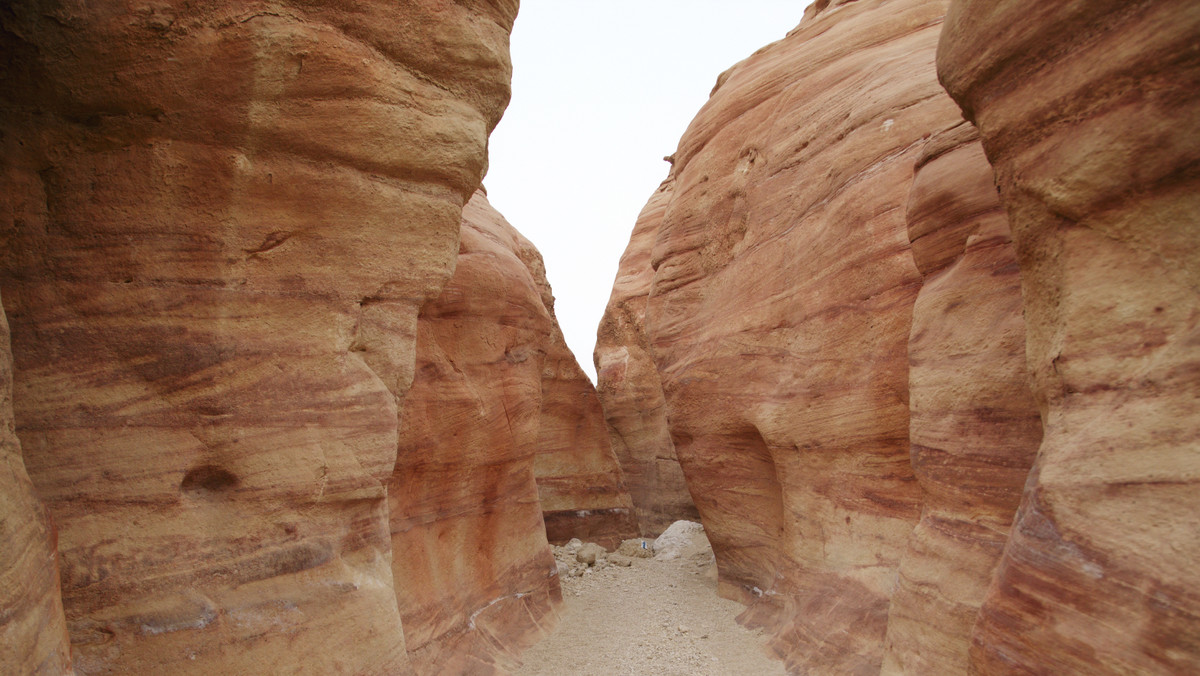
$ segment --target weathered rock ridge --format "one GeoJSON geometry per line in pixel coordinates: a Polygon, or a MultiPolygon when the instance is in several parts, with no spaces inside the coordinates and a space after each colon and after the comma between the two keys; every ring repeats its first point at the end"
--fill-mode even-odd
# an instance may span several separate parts
{"type": "Polygon", "coordinates": [[[1066,4],[1049,9],[1021,0],[983,3],[933,0],[861,0],[812,4],[799,28],[727,71],[681,141],[670,173],[635,225],[596,344],[599,390],[640,517],[652,521],[666,506],[653,492],[656,462],[674,453],[713,544],[723,592],[750,604],[742,620],[771,628],[774,647],[796,673],[1189,673],[1200,659],[1200,606],[1194,593],[1200,529],[1196,497],[1200,302],[1197,179],[1200,65],[1191,46],[1200,34],[1200,11],[1184,2],[1066,4]]]}

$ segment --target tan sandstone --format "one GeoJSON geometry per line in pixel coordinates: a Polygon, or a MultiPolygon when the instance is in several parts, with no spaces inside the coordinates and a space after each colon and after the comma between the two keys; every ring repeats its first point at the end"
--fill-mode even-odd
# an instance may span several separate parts
{"type": "Polygon", "coordinates": [[[14,3],[1,14],[6,94],[0,108],[0,216],[6,239],[0,283],[12,328],[15,417],[28,473],[58,527],[63,607],[79,673],[408,673],[409,666],[394,580],[386,483],[395,470],[400,402],[413,377],[417,311],[437,294],[454,267],[461,208],[477,187],[486,163],[486,141],[507,100],[510,69],[506,46],[516,0],[460,4],[416,0],[409,2],[159,2],[132,9],[118,3],[14,3]]]}
{"type": "Polygon", "coordinates": [[[1196,47],[1200,32],[1200,6],[1188,1],[1047,3],[1030,0],[954,0],[938,54],[939,75],[979,130],[1009,215],[1021,270],[1028,335],[1027,354],[1045,434],[995,583],[991,586],[972,634],[971,669],[979,673],[1048,673],[1179,674],[1200,672],[1200,490],[1200,186],[1200,67],[1196,47]]]}
{"type": "Polygon", "coordinates": [[[72,673],[70,662],[70,647],[60,593],[56,534],[44,506],[38,499],[26,472],[14,426],[12,410],[12,363],[9,345],[9,327],[4,314],[0,311],[0,464],[0,555],[0,672],[17,674],[56,675],[72,673]]]}
{"type": "Polygon", "coordinates": [[[1001,208],[990,168],[974,127],[967,122],[932,137],[919,158],[906,211],[914,261],[925,278],[915,303],[908,349],[911,462],[922,491],[922,515],[909,540],[890,605],[883,674],[966,674],[971,629],[1002,553],[1041,435],[1041,420],[1028,383],[1020,276],[1005,214],[1001,208]]]}
{"type": "Polygon", "coordinates": [[[547,536],[552,544],[561,544],[575,537],[597,543],[608,549],[614,549],[624,540],[638,535],[638,527],[633,505],[609,437],[604,415],[595,387],[579,365],[555,321],[545,349],[542,385],[542,411],[535,470],[547,536]]]}
{"type": "Polygon", "coordinates": [[[621,259],[612,294],[598,330],[594,358],[598,377],[597,390],[608,425],[613,447],[625,476],[642,535],[656,537],[677,520],[699,521],[699,516],[691,497],[670,436],[661,381],[648,345],[645,327],[646,304],[655,273],[650,263],[651,251],[662,219],[673,196],[673,180],[667,180],[658,188],[638,218],[626,250],[621,259]]]}
{"type": "Polygon", "coordinates": [[[881,669],[890,600],[901,559],[922,512],[922,491],[909,459],[908,351],[913,308],[922,278],[910,251],[906,212],[915,166],[930,135],[959,125],[962,116],[935,80],[934,53],[946,2],[929,0],[864,0],[814,5],[798,29],[727,71],[679,144],[673,170],[673,195],[659,226],[651,262],[655,272],[644,323],[661,376],[673,442],[718,560],[722,593],[752,603],[744,619],[774,631],[774,647],[793,670],[820,673],[872,673],[881,669]]]}
{"type": "Polygon", "coordinates": [[[409,654],[418,674],[484,673],[516,666],[515,655],[554,626],[561,590],[545,533],[533,470],[541,418],[542,362],[553,322],[525,260],[539,256],[533,246],[496,212],[480,191],[464,209],[457,268],[439,297],[423,306],[418,321],[416,377],[403,405],[400,450],[389,490],[395,580],[409,654]]]}

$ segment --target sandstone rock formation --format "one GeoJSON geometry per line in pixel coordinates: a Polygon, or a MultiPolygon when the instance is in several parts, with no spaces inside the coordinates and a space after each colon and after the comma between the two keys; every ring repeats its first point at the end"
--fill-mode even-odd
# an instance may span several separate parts
{"type": "Polygon", "coordinates": [[[980,132],[1012,224],[1024,289],[1028,360],[1044,425],[1044,438],[996,580],[988,594],[972,636],[971,668],[982,673],[1195,673],[1200,670],[1200,502],[1200,242],[1200,66],[1195,45],[1200,34],[1200,6],[1188,1],[1045,3],[1028,0],[954,0],[938,55],[939,76],[980,132]]]}
{"type": "Polygon", "coordinates": [[[908,351],[912,310],[922,278],[911,257],[905,211],[915,166],[929,135],[958,125],[962,117],[935,79],[934,54],[945,2],[929,0],[861,1],[816,7],[798,28],[723,74],[712,96],[688,129],[675,156],[673,195],[660,224],[652,259],[655,275],[647,309],[646,330],[661,375],[674,444],[720,565],[722,592],[754,603],[745,618],[776,630],[775,647],[794,670],[821,673],[878,672],[897,568],[922,509],[922,493],[909,460],[908,351]]]}
{"type": "Polygon", "coordinates": [[[646,303],[655,274],[650,262],[651,251],[662,219],[673,195],[673,182],[669,180],[658,188],[640,215],[620,264],[610,300],[598,330],[594,357],[598,378],[597,389],[607,422],[613,448],[624,474],[642,535],[657,536],[677,520],[699,521],[699,517],[689,492],[670,436],[661,381],[647,342],[645,327],[646,303]]]}
{"type": "Polygon", "coordinates": [[[439,297],[423,306],[418,321],[416,378],[403,406],[400,450],[389,488],[394,571],[409,653],[418,674],[486,673],[494,664],[513,666],[512,654],[553,626],[561,591],[547,540],[533,470],[541,422],[542,369],[553,323],[526,260],[540,260],[535,249],[490,206],[482,192],[475,195],[464,211],[457,268],[439,297]]]}
{"type": "Polygon", "coordinates": [[[918,161],[907,210],[913,260],[925,278],[914,307],[908,351],[911,461],[922,490],[922,517],[909,539],[890,606],[883,673],[905,674],[966,674],[971,629],[1000,557],[1041,437],[1041,420],[1028,385],[1020,277],[1006,217],[999,204],[992,173],[973,126],[967,122],[931,138],[918,161]]]}
{"type": "Polygon", "coordinates": [[[12,330],[15,414],[28,474],[58,527],[63,603],[77,670],[82,673],[406,673],[410,670],[394,587],[386,482],[397,460],[399,401],[412,381],[418,308],[438,293],[454,266],[461,209],[478,184],[486,163],[486,138],[507,100],[509,73],[507,42],[516,0],[457,4],[418,0],[411,2],[154,3],[133,10],[111,3],[12,3],[0,11],[4,100],[0,105],[0,229],[6,238],[0,282],[12,330]]]}
{"type": "MultiPolygon", "coordinates": [[[[594,542],[608,549],[615,549],[623,540],[637,536],[638,526],[631,499],[611,444],[602,408],[593,385],[574,357],[555,320],[545,350],[542,386],[542,408],[535,472],[547,535],[551,543],[560,544],[575,537],[594,542]]],[[[548,308],[553,319],[553,309],[551,304],[548,308]]]]}
{"type": "Polygon", "coordinates": [[[25,469],[19,442],[15,434],[12,410],[12,377],[8,322],[0,311],[0,541],[3,545],[0,549],[0,669],[2,673],[52,675],[73,673],[70,666],[70,648],[60,594],[55,533],[44,507],[37,498],[25,469]]]}
{"type": "Polygon", "coordinates": [[[978,131],[961,121],[933,80],[933,50],[947,2],[821,0],[809,8],[800,27],[727,72],[682,140],[671,175],[644,213],[622,267],[596,355],[614,434],[649,436],[637,393],[622,391],[640,329],[660,375],[670,435],[721,566],[721,591],[752,603],[744,618],[773,628],[776,649],[798,673],[1190,673],[1200,669],[1200,584],[1192,563],[1200,554],[1196,446],[1200,437],[1200,243],[1198,190],[1200,61],[1194,57],[1200,11],[1184,2],[1036,4],[1025,0],[955,0],[938,58],[939,75],[978,131]],[[654,239],[649,271],[635,257],[654,239]]]}
{"type": "Polygon", "coordinates": [[[416,376],[403,408],[399,456],[389,487],[394,572],[410,657],[418,673],[477,673],[516,666],[515,653],[553,626],[561,596],[556,565],[546,541],[585,537],[604,543],[618,543],[635,530],[630,505],[603,423],[596,394],[566,347],[552,312],[553,299],[539,252],[495,211],[481,191],[465,206],[457,268],[439,297],[423,306],[418,321],[416,376]]]}

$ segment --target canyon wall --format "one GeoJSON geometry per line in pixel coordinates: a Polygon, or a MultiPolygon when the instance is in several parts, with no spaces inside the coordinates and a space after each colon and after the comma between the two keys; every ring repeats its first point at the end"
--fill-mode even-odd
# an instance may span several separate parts
{"type": "Polygon", "coordinates": [[[0,672],[16,674],[56,675],[70,674],[70,647],[60,592],[55,530],[44,507],[35,494],[23,462],[20,443],[15,434],[12,406],[12,362],[9,344],[9,327],[4,314],[0,311],[0,463],[0,541],[3,545],[0,549],[0,672]]]}
{"type": "Polygon", "coordinates": [[[630,500],[608,438],[596,393],[566,345],[553,314],[553,299],[540,253],[477,193],[464,209],[457,267],[439,297],[426,303],[418,316],[416,369],[413,384],[403,403],[398,460],[388,485],[394,573],[409,655],[418,674],[488,673],[517,665],[519,651],[554,627],[562,593],[548,543],[583,537],[610,548],[636,534],[630,500]]]}
{"type": "MultiPolygon", "coordinates": [[[[6,236],[0,284],[12,329],[13,405],[27,473],[58,528],[62,599],[76,669],[81,673],[409,673],[394,577],[386,484],[396,468],[400,403],[413,378],[418,309],[441,291],[455,264],[460,214],[486,167],[486,141],[509,96],[508,34],[516,11],[516,0],[455,4],[420,0],[402,3],[362,2],[156,3],[134,11],[116,3],[10,4],[0,11],[5,97],[0,109],[0,228],[6,236]]],[[[5,593],[37,579],[5,579],[5,593]]],[[[44,655],[56,651],[51,618],[44,655]]]]}
{"type": "Polygon", "coordinates": [[[979,130],[1010,220],[1022,276],[1029,367],[1045,433],[997,578],[984,603],[972,637],[971,668],[981,673],[1194,673],[1200,670],[1200,490],[1200,174],[1200,6],[1185,0],[1067,3],[954,0],[938,55],[939,76],[979,130]]]}
{"type": "Polygon", "coordinates": [[[925,279],[915,302],[908,348],[911,462],[922,491],[922,517],[909,539],[890,604],[883,674],[966,674],[971,629],[1000,557],[1041,437],[1041,421],[1028,384],[1020,277],[1006,216],[1000,206],[992,174],[974,127],[967,122],[932,137],[919,157],[906,211],[913,259],[925,279]]]}
{"type": "Polygon", "coordinates": [[[646,303],[655,274],[650,262],[651,252],[660,224],[673,195],[673,180],[666,180],[656,191],[640,215],[621,260],[611,296],[597,333],[594,360],[598,376],[597,389],[606,419],[613,447],[625,476],[642,536],[658,536],[675,520],[699,521],[699,516],[691,497],[670,436],[661,381],[649,348],[645,327],[646,303]]]}
{"type": "Polygon", "coordinates": [[[721,592],[752,604],[744,620],[772,628],[775,648],[794,669],[840,674],[879,671],[897,569],[922,511],[922,493],[909,458],[908,352],[913,309],[922,278],[911,253],[906,216],[914,169],[930,135],[960,125],[962,115],[937,82],[933,60],[946,2],[926,0],[863,1],[816,7],[794,32],[727,71],[681,140],[672,169],[673,193],[658,228],[651,263],[655,271],[646,312],[646,333],[659,370],[675,448],[719,562],[721,592]]]}
{"type": "Polygon", "coordinates": [[[1200,10],[1185,2],[1039,4],[1031,2],[862,0],[813,3],[798,29],[727,71],[681,141],[671,173],[638,220],[600,330],[596,358],[607,416],[643,519],[658,507],[644,495],[664,424],[718,557],[721,592],[749,603],[742,620],[772,630],[774,648],[795,673],[1191,673],[1200,662],[1200,603],[1192,563],[1200,552],[1196,490],[1200,306],[1197,174],[1200,10]]]}
{"type": "Polygon", "coordinates": [[[511,666],[518,650],[553,627],[561,592],[546,537],[533,469],[540,437],[543,362],[554,324],[526,260],[541,262],[537,251],[491,207],[482,193],[476,193],[464,210],[457,268],[439,297],[423,306],[418,321],[416,377],[403,406],[400,451],[389,487],[394,572],[409,653],[418,674],[487,673],[494,665],[511,666]]]}
{"type": "MultiPolygon", "coordinates": [[[[547,535],[551,543],[562,544],[575,537],[613,549],[623,540],[638,536],[638,525],[632,502],[610,440],[603,411],[594,386],[573,355],[555,320],[545,351],[542,386],[541,419],[537,454],[534,468],[547,535]]],[[[551,318],[553,314],[552,305],[547,305],[551,318]]]]}

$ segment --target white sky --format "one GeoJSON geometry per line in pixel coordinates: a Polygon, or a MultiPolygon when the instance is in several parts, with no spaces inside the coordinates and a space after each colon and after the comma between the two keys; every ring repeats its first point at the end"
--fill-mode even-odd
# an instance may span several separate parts
{"type": "Polygon", "coordinates": [[[666,175],[669,165],[660,158],[674,152],[680,136],[707,98],[719,74],[764,45],[781,38],[800,22],[807,0],[522,0],[511,43],[514,67],[512,103],[490,141],[490,170],[485,182],[490,202],[541,251],[556,299],[556,314],[571,349],[594,382],[592,355],[597,327],[607,303],[620,259],[641,208],[666,175]]]}

